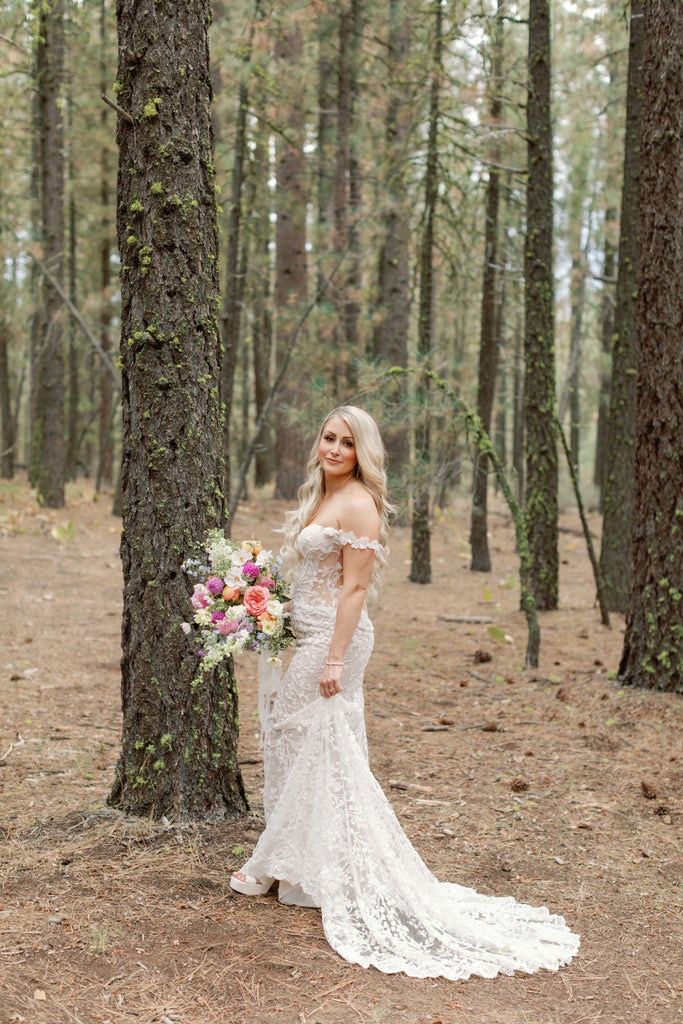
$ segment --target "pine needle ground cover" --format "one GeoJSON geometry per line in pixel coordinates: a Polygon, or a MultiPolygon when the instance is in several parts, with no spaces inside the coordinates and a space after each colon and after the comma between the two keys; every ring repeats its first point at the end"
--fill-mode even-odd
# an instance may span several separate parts
{"type": "MultiPolygon", "coordinates": [[[[249,818],[215,824],[154,823],[124,816],[106,806],[120,744],[120,521],[111,516],[109,494],[95,502],[89,485],[71,485],[65,511],[40,510],[24,482],[0,484],[0,905],[0,1021],[210,1024],[371,1024],[577,1024],[590,1021],[665,1024],[683,1020],[683,916],[681,902],[683,800],[683,701],[674,695],[620,689],[615,679],[624,622],[614,615],[611,631],[601,626],[588,559],[573,509],[560,514],[560,610],[541,615],[541,667],[524,673],[525,621],[520,611],[513,529],[502,502],[490,499],[491,574],[469,573],[469,509],[460,497],[434,528],[432,585],[409,584],[409,529],[394,528],[385,586],[374,611],[377,644],[366,675],[366,707],[371,763],[409,837],[437,877],[550,907],[582,934],[581,954],[561,972],[454,983],[383,975],[348,965],[328,948],[316,910],[280,907],[273,895],[252,900],[230,892],[229,872],[242,864],[260,832],[262,765],[257,736],[256,661],[245,656],[237,663],[241,705],[241,765],[253,812],[249,818]]],[[[256,535],[276,549],[284,506],[260,494],[237,514],[234,535],[256,535]]]]}

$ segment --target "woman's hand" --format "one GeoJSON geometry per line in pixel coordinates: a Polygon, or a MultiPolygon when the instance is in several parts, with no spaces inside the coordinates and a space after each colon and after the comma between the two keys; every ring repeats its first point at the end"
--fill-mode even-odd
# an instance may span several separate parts
{"type": "Polygon", "coordinates": [[[334,696],[342,691],[342,687],[340,681],[344,666],[340,665],[326,665],[321,676],[319,687],[321,696],[325,698],[329,698],[334,696]]]}

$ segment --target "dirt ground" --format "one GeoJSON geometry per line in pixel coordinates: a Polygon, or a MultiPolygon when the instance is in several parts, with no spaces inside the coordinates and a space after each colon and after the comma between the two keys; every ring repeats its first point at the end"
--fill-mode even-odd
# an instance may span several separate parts
{"type": "MultiPolygon", "coordinates": [[[[572,509],[562,514],[560,610],[542,616],[541,668],[523,671],[526,634],[519,598],[512,529],[502,502],[491,500],[491,575],[469,573],[467,508],[463,498],[433,528],[434,582],[426,588],[408,583],[410,530],[394,528],[385,588],[374,614],[377,643],[365,680],[371,764],[409,837],[437,877],[550,907],[583,936],[580,954],[562,971],[458,983],[384,975],[345,963],[326,943],[317,910],[281,907],[274,896],[247,898],[232,893],[227,882],[258,837],[262,767],[256,732],[255,662],[246,655],[239,662],[242,731],[240,754],[253,817],[219,825],[161,825],[124,816],[106,807],[120,740],[119,684],[121,573],[118,555],[120,524],[112,515],[109,494],[95,502],[88,483],[70,487],[65,511],[41,511],[24,482],[1,483],[0,500],[0,1022],[139,1022],[143,1024],[580,1024],[683,1022],[682,846],[683,704],[680,697],[621,689],[615,680],[624,623],[615,616],[611,630],[600,625],[585,547],[572,509]],[[450,621],[455,617],[485,617],[489,622],[450,621]]],[[[232,536],[256,536],[274,546],[284,506],[261,496],[240,509],[232,536]]]]}

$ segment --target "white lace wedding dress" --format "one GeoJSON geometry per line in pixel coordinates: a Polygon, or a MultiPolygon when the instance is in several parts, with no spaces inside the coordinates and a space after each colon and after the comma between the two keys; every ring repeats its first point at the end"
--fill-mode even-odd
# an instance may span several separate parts
{"type": "Polygon", "coordinates": [[[414,850],[369,768],[363,709],[362,677],[373,647],[373,626],[364,610],[346,655],[342,679],[343,692],[327,700],[319,695],[318,685],[328,653],[341,583],[341,552],[344,545],[378,548],[378,543],[314,523],[301,532],[298,542],[301,556],[292,597],[292,624],[297,637],[297,648],[279,690],[266,731],[264,743],[264,807],[266,827],[243,871],[253,876],[278,878],[280,902],[320,907],[327,940],[346,960],[389,973],[402,971],[411,976],[456,979],[559,968],[576,954],[580,941],[560,917],[508,898],[486,896],[456,884],[438,882],[414,850]]]}

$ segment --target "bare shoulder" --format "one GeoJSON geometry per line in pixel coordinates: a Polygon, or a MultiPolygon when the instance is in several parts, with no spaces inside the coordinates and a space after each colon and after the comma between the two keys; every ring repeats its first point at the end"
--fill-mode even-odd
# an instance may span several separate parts
{"type": "Polygon", "coordinates": [[[380,529],[380,518],[372,496],[360,482],[355,482],[345,490],[338,509],[338,519],[340,528],[346,532],[352,532],[358,537],[363,537],[373,540],[378,540],[380,529]]]}

